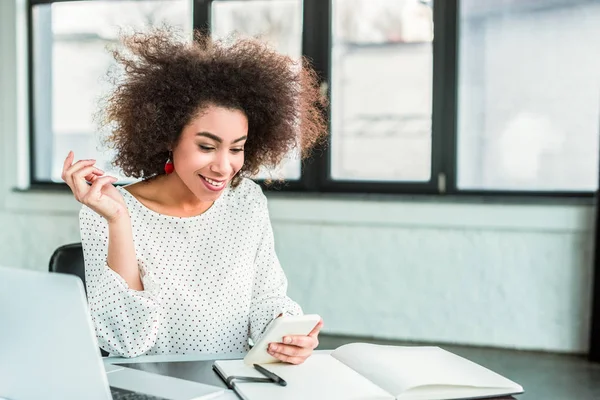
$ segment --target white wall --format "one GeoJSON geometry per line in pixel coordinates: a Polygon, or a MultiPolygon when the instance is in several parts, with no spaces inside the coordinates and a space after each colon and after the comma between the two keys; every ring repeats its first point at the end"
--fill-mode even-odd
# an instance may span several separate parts
{"type": "MultiPolygon", "coordinates": [[[[586,352],[588,347],[591,283],[591,236],[593,215],[591,206],[490,205],[394,198],[333,198],[325,196],[298,198],[274,194],[270,201],[277,248],[290,282],[290,294],[308,311],[323,314],[326,332],[390,338],[576,352],[586,352]]],[[[16,46],[15,0],[0,2],[0,145],[4,168],[0,177],[0,258],[2,264],[45,271],[52,250],[63,243],[78,241],[77,204],[69,195],[58,193],[21,193],[13,191],[23,171],[21,154],[26,154],[26,131],[22,85],[21,66],[14,61],[23,49],[16,46]]]]}

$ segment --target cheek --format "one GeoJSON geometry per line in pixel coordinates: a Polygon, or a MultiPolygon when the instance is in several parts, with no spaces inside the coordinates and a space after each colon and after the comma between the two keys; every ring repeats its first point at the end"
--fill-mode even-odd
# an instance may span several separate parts
{"type": "Polygon", "coordinates": [[[198,170],[203,168],[211,163],[211,158],[209,154],[204,153],[197,151],[199,152],[191,152],[185,155],[179,159],[180,163],[180,169],[193,171],[198,170]]]}
{"type": "Polygon", "coordinates": [[[232,163],[233,168],[235,172],[237,172],[243,167],[245,158],[244,157],[244,153],[242,152],[240,156],[235,158],[232,163]]]}

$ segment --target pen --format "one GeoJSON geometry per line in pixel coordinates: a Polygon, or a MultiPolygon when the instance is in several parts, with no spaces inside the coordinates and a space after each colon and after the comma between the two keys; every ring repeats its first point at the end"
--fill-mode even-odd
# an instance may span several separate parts
{"type": "Polygon", "coordinates": [[[274,382],[280,385],[281,386],[286,386],[287,382],[280,377],[274,373],[266,369],[260,365],[258,364],[253,364],[254,368],[256,369],[264,375],[271,379],[274,382]]]}

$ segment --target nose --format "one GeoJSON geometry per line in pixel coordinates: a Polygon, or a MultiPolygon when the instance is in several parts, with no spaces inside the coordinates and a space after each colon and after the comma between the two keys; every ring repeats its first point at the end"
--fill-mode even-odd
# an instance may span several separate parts
{"type": "Polygon", "coordinates": [[[227,151],[220,151],[216,153],[214,161],[211,166],[211,171],[215,173],[220,175],[220,177],[227,177],[231,174],[232,170],[230,159],[227,151]]]}

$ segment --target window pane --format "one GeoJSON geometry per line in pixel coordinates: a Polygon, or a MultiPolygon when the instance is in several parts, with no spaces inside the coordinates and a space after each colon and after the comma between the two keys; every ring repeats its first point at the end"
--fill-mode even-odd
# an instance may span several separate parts
{"type": "Polygon", "coordinates": [[[503,0],[461,0],[460,6],[458,137],[458,186],[463,189],[528,190],[549,191],[594,191],[598,185],[598,142],[600,115],[600,3],[596,1],[568,0],[503,0]]]}
{"type": "Polygon", "coordinates": [[[143,28],[149,26],[167,24],[191,34],[191,0],[150,0],[146,1],[85,1],[53,3],[35,6],[33,12],[34,107],[35,137],[35,180],[60,182],[62,164],[69,150],[73,150],[77,158],[96,158],[98,166],[110,174],[121,176],[109,165],[113,155],[101,146],[93,116],[98,110],[99,98],[110,89],[103,78],[114,62],[105,46],[117,43],[119,29],[143,28]]]}
{"type": "MultiPolygon", "coordinates": [[[[260,38],[282,53],[299,60],[302,54],[301,50],[302,40],[302,0],[248,0],[244,1],[216,0],[212,2],[211,15],[211,34],[217,38],[227,38],[233,33],[243,36],[252,36],[260,38]]],[[[299,153],[290,154],[276,169],[263,169],[256,178],[261,179],[271,178],[276,179],[298,180],[301,175],[301,167],[299,153]]]]}
{"type": "Polygon", "coordinates": [[[331,164],[331,175],[333,179],[348,180],[401,181],[429,181],[431,173],[432,58],[433,19],[431,2],[414,0],[333,0],[331,118],[332,129],[331,164]]]}

